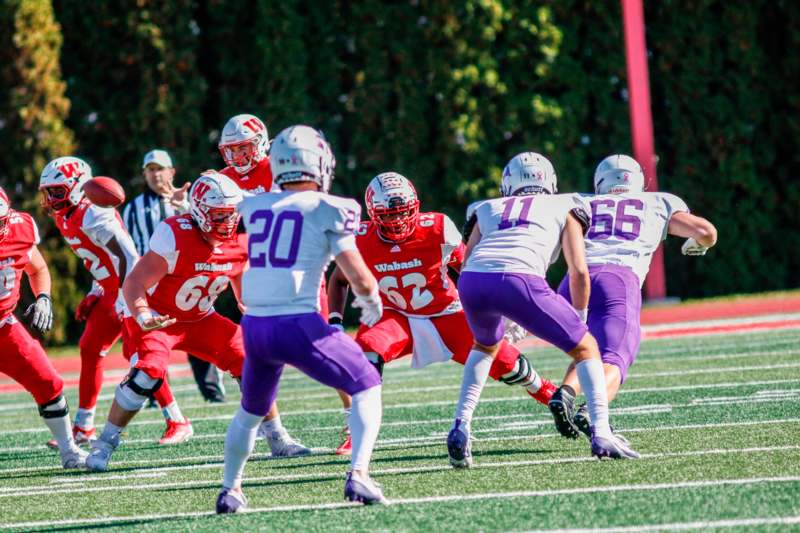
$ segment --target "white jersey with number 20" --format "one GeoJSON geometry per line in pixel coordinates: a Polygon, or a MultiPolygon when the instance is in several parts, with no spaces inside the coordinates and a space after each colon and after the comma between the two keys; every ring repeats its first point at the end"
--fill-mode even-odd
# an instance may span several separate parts
{"type": "Polygon", "coordinates": [[[247,198],[238,206],[248,235],[249,269],[243,274],[242,297],[249,316],[274,316],[315,312],[319,310],[319,290],[325,270],[335,256],[347,250],[356,250],[354,233],[360,221],[360,207],[357,201],[314,191],[282,192],[262,194],[247,198]]]}

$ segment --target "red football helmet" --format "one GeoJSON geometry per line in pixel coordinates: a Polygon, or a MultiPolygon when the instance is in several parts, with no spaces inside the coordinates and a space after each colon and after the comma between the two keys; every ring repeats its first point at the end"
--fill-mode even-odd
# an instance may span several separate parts
{"type": "Polygon", "coordinates": [[[253,115],[242,114],[232,117],[224,126],[218,146],[221,154],[226,164],[235,169],[237,173],[243,175],[247,173],[266,157],[269,146],[268,130],[262,121],[253,115]]]}
{"type": "Polygon", "coordinates": [[[0,187],[0,242],[5,239],[9,232],[9,227],[8,223],[11,215],[10,200],[2,187],[0,187]]]}
{"type": "Polygon", "coordinates": [[[369,217],[378,228],[379,232],[384,238],[396,242],[402,242],[413,234],[419,213],[419,201],[414,187],[408,179],[396,172],[385,172],[372,179],[367,188],[365,195],[365,201],[369,217]]]}

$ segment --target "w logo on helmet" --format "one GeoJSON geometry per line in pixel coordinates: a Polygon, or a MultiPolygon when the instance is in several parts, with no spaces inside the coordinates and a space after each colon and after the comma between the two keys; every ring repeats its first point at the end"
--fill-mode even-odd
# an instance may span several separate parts
{"type": "Polygon", "coordinates": [[[75,162],[71,162],[60,165],[58,168],[61,174],[67,179],[78,178],[82,176],[83,172],[81,171],[79,163],[75,162]]]}
{"type": "Polygon", "coordinates": [[[204,181],[200,181],[194,188],[192,194],[193,200],[197,201],[201,200],[206,193],[206,192],[210,190],[210,185],[204,181]]]}
{"type": "Polygon", "coordinates": [[[264,130],[265,128],[261,121],[254,117],[244,122],[243,121],[243,125],[255,133],[258,133],[264,130]]]}

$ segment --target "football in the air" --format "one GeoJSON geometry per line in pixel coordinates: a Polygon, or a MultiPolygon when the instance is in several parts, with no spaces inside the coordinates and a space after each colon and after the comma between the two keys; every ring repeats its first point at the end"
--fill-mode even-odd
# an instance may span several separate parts
{"type": "Polygon", "coordinates": [[[125,194],[121,185],[114,179],[110,177],[98,176],[86,182],[83,186],[83,191],[88,199],[94,204],[101,207],[117,207],[125,201],[125,194]]]}

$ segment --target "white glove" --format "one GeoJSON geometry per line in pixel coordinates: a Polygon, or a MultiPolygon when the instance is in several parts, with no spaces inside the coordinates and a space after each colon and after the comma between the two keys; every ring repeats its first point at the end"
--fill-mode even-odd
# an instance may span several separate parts
{"type": "Polygon", "coordinates": [[[53,324],[52,302],[48,294],[40,294],[37,298],[35,302],[30,305],[24,313],[24,317],[31,315],[30,323],[32,327],[40,333],[45,333],[51,329],[53,324]]]}
{"type": "Polygon", "coordinates": [[[379,291],[376,285],[372,292],[368,295],[364,296],[356,294],[353,306],[361,309],[360,322],[366,326],[371,327],[379,321],[382,315],[383,309],[379,291]]]}
{"type": "Polygon", "coordinates": [[[682,255],[693,256],[700,256],[705,255],[709,248],[700,244],[693,238],[688,238],[681,248],[682,255]]]}
{"type": "Polygon", "coordinates": [[[521,326],[515,322],[508,319],[504,318],[503,328],[504,326],[504,337],[509,343],[513,344],[522,340],[528,336],[528,332],[521,326]]]}

